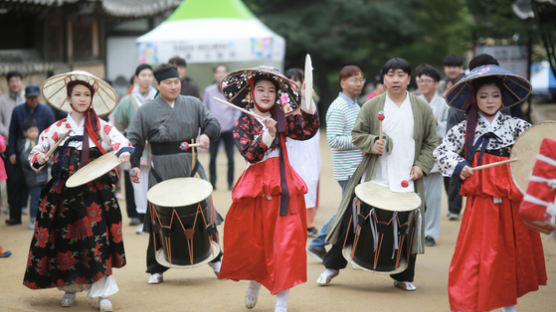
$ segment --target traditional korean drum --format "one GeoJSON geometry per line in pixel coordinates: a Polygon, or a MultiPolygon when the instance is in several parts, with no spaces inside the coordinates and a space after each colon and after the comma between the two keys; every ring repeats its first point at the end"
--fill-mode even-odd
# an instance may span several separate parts
{"type": "Polygon", "coordinates": [[[343,255],[346,259],[362,269],[377,272],[397,273],[406,269],[411,254],[413,241],[416,235],[416,225],[419,214],[420,198],[415,192],[393,192],[387,187],[371,182],[365,182],[355,188],[355,197],[352,203],[352,217],[347,231],[355,231],[355,237],[351,247],[344,243],[343,255]],[[355,214],[357,219],[353,220],[355,214]]]}
{"type": "Polygon", "coordinates": [[[176,178],[164,181],[153,186],[147,193],[151,215],[152,232],[155,237],[155,255],[158,263],[167,267],[190,268],[209,262],[219,255],[220,249],[217,240],[216,226],[214,222],[214,211],[210,206],[208,199],[213,189],[210,183],[202,179],[188,177],[184,178],[176,178]],[[158,247],[156,241],[161,242],[158,247]]]}
{"type": "Polygon", "coordinates": [[[524,195],[524,197],[519,210],[519,214],[524,222],[530,229],[548,234],[556,229],[556,122],[552,121],[537,124],[525,131],[516,141],[512,149],[511,158],[518,159],[510,165],[511,172],[513,180],[516,186],[524,195]]]}

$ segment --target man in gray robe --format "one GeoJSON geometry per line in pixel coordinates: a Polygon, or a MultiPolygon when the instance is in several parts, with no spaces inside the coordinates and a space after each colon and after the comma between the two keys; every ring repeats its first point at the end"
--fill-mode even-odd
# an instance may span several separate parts
{"type": "MultiPolygon", "coordinates": [[[[154,72],[159,93],[156,97],[139,108],[132,121],[127,133],[129,139],[135,147],[135,151],[131,158],[131,165],[132,181],[138,184],[140,169],[140,158],[147,140],[150,144],[152,155],[152,165],[149,177],[149,188],[156,184],[168,179],[192,176],[192,157],[191,150],[185,151],[180,148],[180,144],[185,141],[190,142],[195,139],[200,131],[198,142],[204,148],[208,148],[210,142],[219,138],[220,132],[220,126],[218,122],[205,107],[200,100],[194,97],[180,95],[181,85],[176,67],[168,64],[162,64],[154,72]]],[[[155,256],[153,233],[150,220],[150,209],[148,209],[145,218],[145,231],[150,232],[147,253],[147,273],[151,274],[148,283],[157,284],[163,281],[163,274],[168,268],[157,263],[155,256]]],[[[209,264],[215,272],[219,273],[221,254],[209,264]]],[[[196,171],[206,181],[206,174],[201,164],[197,161],[198,167],[196,171]]],[[[161,246],[160,242],[156,241],[156,246],[161,246]]],[[[216,237],[216,229],[214,225],[213,230],[216,237]]]]}

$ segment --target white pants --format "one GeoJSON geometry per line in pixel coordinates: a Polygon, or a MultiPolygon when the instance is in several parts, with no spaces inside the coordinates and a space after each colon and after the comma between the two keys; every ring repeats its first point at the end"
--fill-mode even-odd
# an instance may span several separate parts
{"type": "Polygon", "coordinates": [[[89,285],[77,284],[73,284],[66,286],[60,287],[61,291],[76,293],[84,290],[89,298],[100,298],[98,297],[106,298],[113,295],[119,291],[118,286],[113,276],[109,275],[104,277],[89,285]]]}
{"type": "Polygon", "coordinates": [[[435,239],[439,238],[441,215],[442,182],[442,175],[438,172],[430,173],[424,177],[425,205],[426,203],[425,220],[425,236],[429,236],[435,239]]]}
{"type": "Polygon", "coordinates": [[[141,167],[140,179],[140,183],[132,183],[134,193],[134,197],[136,208],[137,213],[145,214],[147,210],[147,204],[148,181],[150,169],[145,167],[141,167]]]}

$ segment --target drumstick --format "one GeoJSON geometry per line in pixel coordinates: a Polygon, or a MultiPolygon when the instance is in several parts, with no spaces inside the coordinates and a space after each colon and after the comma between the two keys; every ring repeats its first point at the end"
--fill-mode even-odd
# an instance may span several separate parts
{"type": "Polygon", "coordinates": [[[474,171],[488,168],[513,162],[518,161],[518,158],[512,158],[514,159],[509,159],[502,161],[492,163],[475,167],[472,167],[471,170],[474,171]]]}
{"type": "Polygon", "coordinates": [[[200,143],[194,143],[190,144],[187,142],[182,142],[179,147],[186,152],[189,148],[202,146],[202,144],[200,143]]]}
{"type": "Polygon", "coordinates": [[[221,99],[215,96],[215,97],[212,98],[233,108],[241,111],[242,112],[252,116],[256,118],[260,118],[263,117],[255,113],[247,110],[231,103],[221,99]]]}
{"type": "MultiPolygon", "coordinates": [[[[195,149],[192,149],[192,170],[195,166],[195,164],[198,160],[196,158],[195,149]]],[[[193,146],[200,143],[194,143],[195,141],[195,139],[191,139],[192,144],[189,144],[189,146],[193,146]]],[[[198,170],[193,177],[198,178],[200,178],[198,170]]]]}
{"type": "Polygon", "coordinates": [[[379,111],[377,117],[377,118],[379,121],[379,140],[383,139],[382,138],[382,122],[385,118],[384,112],[383,111],[379,111]]]}
{"type": "Polygon", "coordinates": [[[70,133],[73,130],[70,130],[66,132],[56,143],[45,155],[45,158],[47,158],[51,156],[51,155],[65,139],[70,133]]]}
{"type": "MultiPolygon", "coordinates": [[[[196,154],[195,153],[195,149],[192,149],[192,157],[191,170],[193,170],[196,160],[195,158],[196,154]]],[[[191,145],[195,144],[195,139],[191,139],[191,145]]]]}
{"type": "Polygon", "coordinates": [[[139,170],[137,168],[133,168],[132,170],[131,168],[130,175],[133,179],[134,178],[139,176],[139,170]]]}
{"type": "Polygon", "coordinates": [[[409,181],[411,181],[415,179],[413,178],[415,177],[411,176],[407,179],[409,180],[403,180],[401,181],[401,185],[403,188],[407,188],[409,185],[409,181]]]}
{"type": "MultiPolygon", "coordinates": [[[[70,133],[73,130],[70,130],[66,132],[55,144],[45,155],[45,159],[49,160],[48,159],[57,148],[64,140],[70,133]]],[[[36,168],[32,166],[31,167],[33,171],[38,172],[43,168],[44,164],[39,168],[36,168]]]]}

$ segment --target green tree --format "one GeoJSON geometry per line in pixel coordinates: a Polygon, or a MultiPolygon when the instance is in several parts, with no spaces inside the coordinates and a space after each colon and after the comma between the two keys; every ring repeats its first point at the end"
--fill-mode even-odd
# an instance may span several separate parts
{"type": "Polygon", "coordinates": [[[315,0],[303,1],[281,0],[245,0],[246,4],[268,27],[286,38],[286,67],[302,67],[305,54],[310,53],[313,60],[315,83],[321,97],[320,110],[323,117],[329,103],[333,100],[339,90],[338,73],[342,66],[349,64],[358,64],[370,79],[378,74],[379,69],[387,59],[398,56],[407,59],[413,67],[420,63],[429,63],[439,65],[443,57],[449,53],[461,53],[469,48],[470,35],[465,26],[469,21],[465,0],[455,0],[451,1],[435,0],[424,1],[416,0],[315,0]]]}
{"type": "Polygon", "coordinates": [[[467,0],[467,4],[473,20],[469,26],[470,30],[473,34],[473,40],[475,44],[480,44],[489,39],[505,43],[514,41],[512,38],[518,39],[518,43],[526,43],[527,37],[527,28],[524,23],[515,14],[512,9],[512,5],[516,0],[467,0]]]}

